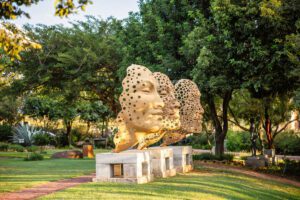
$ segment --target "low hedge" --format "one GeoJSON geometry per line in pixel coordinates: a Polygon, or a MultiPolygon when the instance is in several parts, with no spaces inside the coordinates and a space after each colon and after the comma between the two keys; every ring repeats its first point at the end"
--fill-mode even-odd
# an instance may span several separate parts
{"type": "Polygon", "coordinates": [[[232,161],[234,157],[234,155],[229,154],[225,154],[221,156],[217,156],[210,153],[205,153],[201,154],[193,155],[193,159],[196,160],[217,160],[221,161],[225,160],[228,161],[232,161]]]}

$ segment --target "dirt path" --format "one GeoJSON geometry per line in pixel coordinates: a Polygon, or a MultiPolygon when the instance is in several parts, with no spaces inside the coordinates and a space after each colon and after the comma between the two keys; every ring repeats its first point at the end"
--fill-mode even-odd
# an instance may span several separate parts
{"type": "Polygon", "coordinates": [[[95,174],[90,174],[92,175],[87,175],[69,179],[61,180],[53,182],[46,183],[41,185],[26,189],[14,192],[0,194],[0,200],[25,200],[34,199],[39,197],[42,196],[68,188],[76,186],[83,183],[91,182],[93,177],[95,177],[95,174]]]}
{"type": "Polygon", "coordinates": [[[205,168],[218,169],[227,170],[251,176],[268,180],[272,180],[287,184],[294,185],[292,186],[300,187],[300,182],[291,180],[290,179],[282,178],[277,176],[266,174],[261,173],[245,169],[243,169],[239,167],[226,166],[226,165],[211,163],[206,163],[199,161],[195,161],[196,166],[197,165],[207,167],[205,168]]]}

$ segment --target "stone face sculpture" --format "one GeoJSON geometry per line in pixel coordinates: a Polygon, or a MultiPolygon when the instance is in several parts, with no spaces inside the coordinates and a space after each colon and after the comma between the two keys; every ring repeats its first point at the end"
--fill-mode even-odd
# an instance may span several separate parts
{"type": "Polygon", "coordinates": [[[158,83],[158,92],[165,105],[163,109],[163,129],[166,130],[178,130],[180,127],[180,118],[179,111],[180,105],[178,101],[175,96],[175,88],[168,76],[162,73],[158,72],[154,72],[153,74],[158,83]]]}
{"type": "Polygon", "coordinates": [[[137,147],[137,149],[142,149],[147,146],[146,142],[147,136],[151,138],[154,134],[158,135],[163,126],[162,119],[164,104],[158,93],[158,84],[151,71],[144,66],[136,65],[132,65],[127,68],[127,74],[122,83],[123,91],[119,98],[122,110],[118,115],[117,120],[119,130],[118,131],[114,138],[115,148],[114,152],[119,152],[131,148],[137,147]]]}
{"type": "Polygon", "coordinates": [[[154,72],[153,74],[158,83],[158,93],[165,105],[162,110],[163,111],[162,118],[162,128],[159,132],[155,133],[148,134],[144,139],[143,143],[144,147],[149,146],[159,141],[164,135],[167,131],[178,130],[180,127],[180,118],[179,111],[180,105],[176,98],[175,97],[175,88],[168,76],[162,73],[158,72],[154,72]]]}
{"type": "Polygon", "coordinates": [[[163,138],[163,142],[160,146],[166,146],[178,142],[186,137],[187,134],[200,132],[202,129],[201,124],[204,111],[200,103],[200,92],[197,86],[193,81],[186,79],[182,79],[176,83],[175,88],[175,95],[180,103],[180,123],[181,125],[179,130],[169,131],[165,134],[163,138]]]}

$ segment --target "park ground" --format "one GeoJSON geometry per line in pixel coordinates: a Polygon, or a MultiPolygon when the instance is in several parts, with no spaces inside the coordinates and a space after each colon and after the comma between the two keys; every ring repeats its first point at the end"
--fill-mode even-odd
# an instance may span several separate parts
{"type": "MultiPolygon", "coordinates": [[[[282,182],[248,175],[234,171],[230,171],[225,168],[214,168],[203,166],[197,164],[193,172],[186,174],[180,174],[174,177],[162,179],[157,179],[153,182],[141,185],[113,183],[95,183],[91,182],[85,183],[39,197],[39,199],[300,199],[300,187],[282,182]]],[[[22,159],[28,155],[24,152],[12,153],[14,152],[0,152],[0,196],[10,192],[14,192],[61,180],[85,175],[89,175],[95,172],[95,159],[82,159],[78,160],[64,159],[50,159],[51,154],[60,150],[48,150],[44,160],[40,161],[25,161],[22,159]]],[[[96,152],[102,152],[108,150],[96,150],[96,152]]]]}

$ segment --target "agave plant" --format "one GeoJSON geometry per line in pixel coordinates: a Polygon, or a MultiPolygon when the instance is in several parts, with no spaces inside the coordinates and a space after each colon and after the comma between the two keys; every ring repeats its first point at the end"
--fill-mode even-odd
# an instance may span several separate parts
{"type": "Polygon", "coordinates": [[[30,146],[32,145],[34,141],[34,137],[33,136],[37,134],[41,134],[43,132],[39,129],[36,129],[36,128],[27,124],[25,124],[22,122],[17,125],[17,126],[13,128],[13,142],[16,143],[21,143],[26,146],[30,146]]]}

